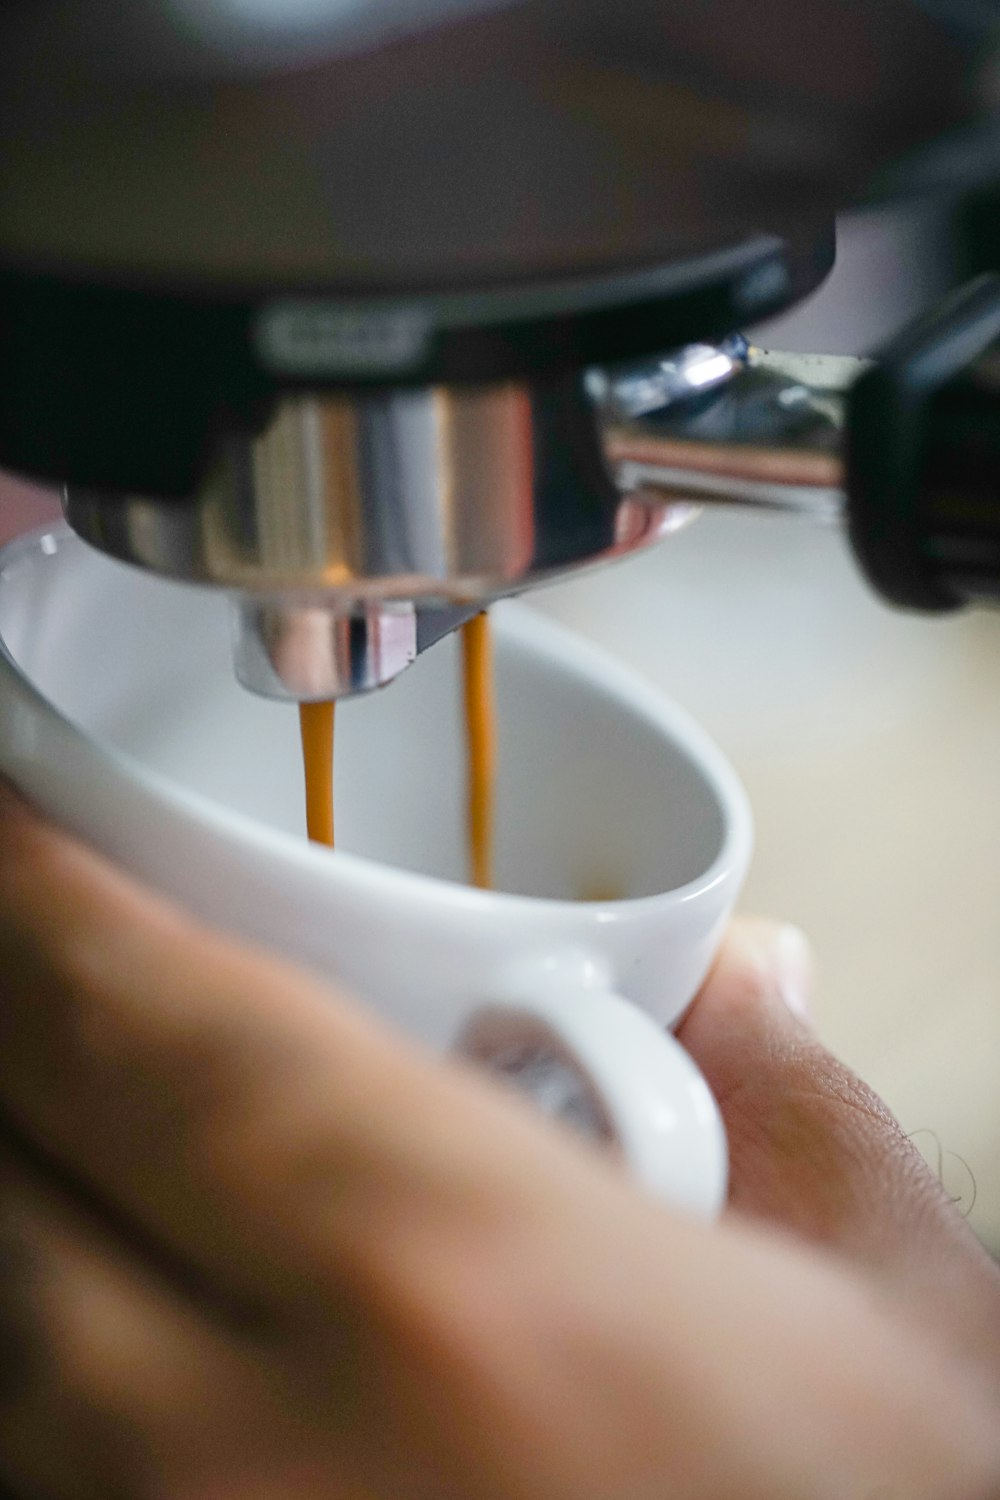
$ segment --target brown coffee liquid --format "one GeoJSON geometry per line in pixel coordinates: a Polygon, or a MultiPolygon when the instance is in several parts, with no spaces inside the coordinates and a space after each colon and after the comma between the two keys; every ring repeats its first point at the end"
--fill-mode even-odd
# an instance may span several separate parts
{"type": "MultiPolygon", "coordinates": [[[[492,886],[496,744],[496,733],[491,632],[487,614],[479,614],[462,627],[463,693],[467,759],[467,829],[469,876],[471,883],[486,890],[492,886]]],[[[333,776],[334,704],[329,701],[299,704],[305,783],[307,832],[311,841],[334,847],[333,776]]]]}
{"type": "Polygon", "coordinates": [[[334,702],[317,702],[299,704],[300,723],[305,779],[307,832],[309,840],[334,847],[333,770],[334,702]]]}
{"type": "Polygon", "coordinates": [[[468,621],[462,628],[462,658],[467,757],[467,830],[470,883],[488,890],[492,885],[496,751],[496,730],[491,629],[487,615],[483,613],[468,621]]]}

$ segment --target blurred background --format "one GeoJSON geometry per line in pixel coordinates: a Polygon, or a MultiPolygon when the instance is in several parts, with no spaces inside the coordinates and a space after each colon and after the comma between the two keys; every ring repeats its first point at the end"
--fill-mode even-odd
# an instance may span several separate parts
{"type": "MultiPolygon", "coordinates": [[[[1000,739],[1000,617],[982,614],[930,620],[897,614],[877,602],[860,581],[841,534],[803,521],[713,512],[653,553],[532,597],[533,605],[603,645],[681,702],[709,729],[739,768],[756,812],[757,852],[742,906],[797,921],[811,936],[819,959],[818,1026],[825,1041],[883,1094],[994,1253],[1000,1254],[1000,928],[1000,793],[995,770],[1000,739]]],[[[842,220],[837,268],[825,287],[793,315],[754,334],[758,342],[793,349],[851,353],[867,352],[964,272],[939,213],[919,206],[842,220]]],[[[0,475],[0,532],[9,535],[58,512],[55,498],[0,475]]]]}
{"type": "MultiPolygon", "coordinates": [[[[687,707],[719,741],[741,774],[754,807],[758,844],[742,908],[795,920],[810,934],[819,960],[818,1026],[823,1039],[884,1096],[994,1254],[1000,1254],[1000,809],[1000,614],[929,618],[904,615],[879,603],[860,580],[842,534],[799,519],[713,511],[655,551],[530,598],[534,605],[605,646],[687,707]]],[[[836,270],[822,289],[791,315],[751,334],[762,345],[835,353],[867,353],[952,283],[961,267],[941,210],[918,205],[841,220],[836,270]]]]}

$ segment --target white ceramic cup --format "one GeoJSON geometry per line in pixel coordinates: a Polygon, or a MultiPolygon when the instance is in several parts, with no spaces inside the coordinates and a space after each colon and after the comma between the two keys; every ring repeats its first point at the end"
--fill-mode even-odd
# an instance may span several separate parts
{"type": "Polygon", "coordinates": [[[215,592],[156,579],[95,554],[61,526],[19,540],[0,553],[0,768],[41,808],[134,874],[216,925],[278,951],[336,981],[415,1037],[437,1048],[453,1047],[507,1074],[548,1108],[613,1143],[643,1182],[681,1207],[710,1215],[725,1193],[726,1143],[714,1101],[690,1058],[665,1030],[684,1011],[710,967],[749,860],[752,825],[745,795],[723,756],[687,716],[599,653],[515,603],[494,609],[499,730],[497,890],[486,894],[465,886],[464,745],[454,640],[439,643],[384,692],[337,706],[336,756],[337,852],[306,843],[297,712],[243,692],[232,676],[227,601],[215,592]]]}

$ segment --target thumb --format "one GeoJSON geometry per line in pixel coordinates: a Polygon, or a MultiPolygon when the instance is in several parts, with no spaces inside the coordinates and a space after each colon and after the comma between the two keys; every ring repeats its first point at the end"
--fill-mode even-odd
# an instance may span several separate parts
{"type": "Polygon", "coordinates": [[[679,1030],[679,1038],[702,1069],[719,1102],[727,1126],[731,1157],[731,1211],[765,1220],[857,1263],[925,1322],[941,1326],[968,1352],[982,1356],[1000,1369],[1000,1274],[882,1100],[820,1044],[807,1019],[813,967],[807,941],[797,929],[745,918],[734,924],[719,960],[679,1030]]]}

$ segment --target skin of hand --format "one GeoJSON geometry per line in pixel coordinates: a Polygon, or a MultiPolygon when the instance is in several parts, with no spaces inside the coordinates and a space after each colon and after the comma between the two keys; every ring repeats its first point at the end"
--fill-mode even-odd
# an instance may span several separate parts
{"type": "Polygon", "coordinates": [[[201,928],[0,791],[0,1204],[0,1480],[18,1500],[657,1500],[979,1500],[1000,1494],[1000,1283],[996,1270],[882,1105],[820,1046],[800,1016],[806,961],[796,934],[761,923],[739,924],[681,1032],[721,1100],[732,1142],[732,1205],[720,1226],[695,1224],[642,1195],[616,1166],[492,1082],[422,1052],[316,979],[201,928]]]}
{"type": "Polygon", "coordinates": [[[31,528],[54,523],[61,519],[62,511],[58,491],[19,478],[0,470],[0,544],[31,528]]]}

